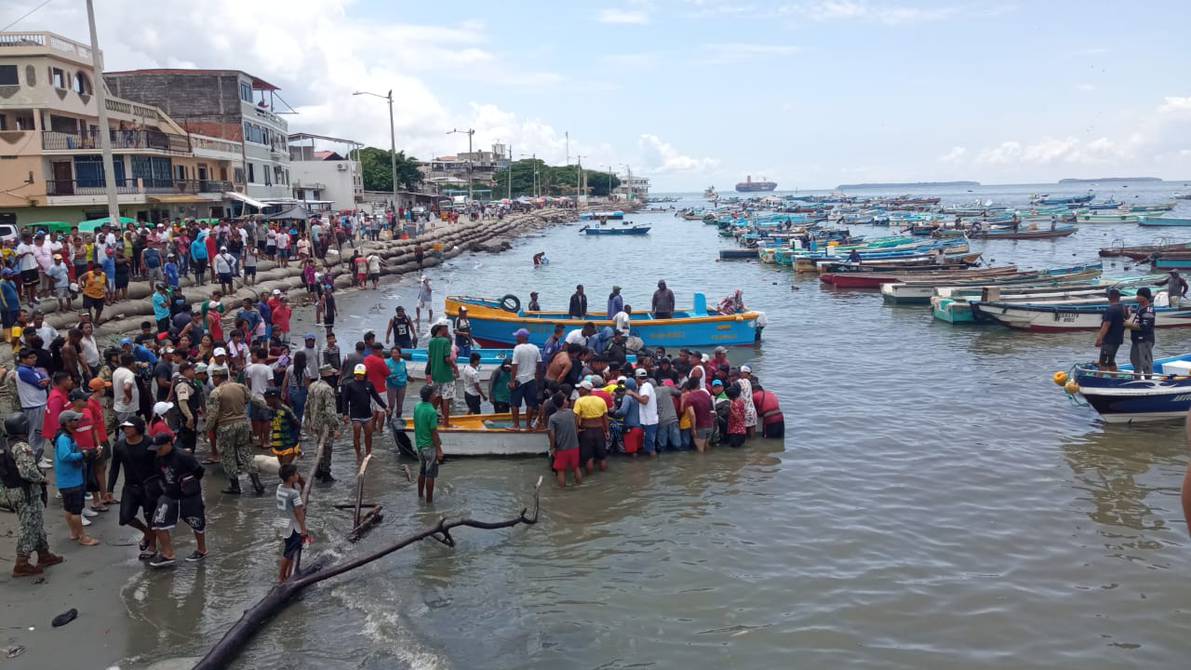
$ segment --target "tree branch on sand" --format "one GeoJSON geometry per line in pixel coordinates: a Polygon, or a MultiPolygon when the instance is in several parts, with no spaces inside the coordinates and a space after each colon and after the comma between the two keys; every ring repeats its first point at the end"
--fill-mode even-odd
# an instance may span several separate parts
{"type": "Polygon", "coordinates": [[[513,527],[521,524],[532,525],[538,523],[542,478],[538,477],[534,490],[532,515],[526,507],[514,518],[492,522],[484,522],[466,518],[450,521],[443,517],[432,527],[399,540],[370,554],[332,566],[316,566],[286,582],[275,585],[261,600],[245,611],[241,617],[195,666],[195,670],[215,670],[227,667],[260,629],[306,588],[368,564],[406,547],[426,539],[433,539],[449,547],[457,546],[451,532],[459,526],[489,530],[513,527]]]}

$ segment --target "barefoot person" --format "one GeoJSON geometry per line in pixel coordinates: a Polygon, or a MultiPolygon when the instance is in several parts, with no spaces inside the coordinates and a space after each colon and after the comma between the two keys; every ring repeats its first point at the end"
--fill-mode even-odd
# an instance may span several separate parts
{"type": "Polygon", "coordinates": [[[119,525],[132,527],[142,532],[142,539],[139,545],[139,560],[147,560],[156,556],[156,534],[149,527],[156,505],[160,482],[155,462],[156,456],[149,448],[150,441],[145,434],[145,422],[138,416],[133,416],[119,425],[120,435],[113,450],[108,481],[109,492],[113,490],[122,468],[125,476],[121,491],[119,507],[119,525]]]}
{"type": "Polygon", "coordinates": [[[80,413],[72,410],[63,410],[59,416],[59,429],[54,438],[56,483],[62,496],[65,518],[70,531],[70,539],[84,546],[98,545],[99,541],[87,535],[83,526],[83,512],[85,492],[85,466],[84,459],[97,457],[103,447],[97,447],[94,451],[84,452],[79,446],[74,437],[74,433],[83,417],[80,413]]]}
{"type": "MultiPolygon", "coordinates": [[[[567,472],[571,471],[576,486],[582,483],[582,475],[580,469],[580,446],[575,413],[568,409],[565,395],[558,391],[553,400],[561,408],[552,414],[547,423],[548,436],[553,465],[560,488],[565,488],[567,472]]],[[[583,382],[589,386],[591,382],[583,382]]]]}
{"type": "Polygon", "coordinates": [[[418,479],[418,497],[432,504],[434,490],[440,464],[443,458],[440,436],[438,432],[438,414],[435,408],[439,393],[438,387],[432,383],[424,385],[420,392],[421,400],[414,410],[415,445],[419,455],[420,467],[418,479]]]}
{"type": "Polygon", "coordinates": [[[442,424],[444,428],[450,427],[450,417],[452,401],[455,395],[455,380],[460,374],[452,350],[451,342],[448,336],[448,326],[444,323],[438,323],[430,329],[432,338],[427,349],[427,364],[429,380],[439,389],[436,397],[444,419],[442,424]]]}
{"type": "Polygon", "coordinates": [[[362,362],[354,366],[352,379],[341,385],[342,405],[346,411],[343,420],[345,425],[350,422],[353,432],[353,445],[358,463],[363,459],[360,448],[360,439],[363,432],[365,447],[365,454],[371,454],[374,418],[373,408],[375,403],[382,411],[387,409],[385,401],[377,392],[375,388],[366,378],[366,367],[362,362]]]}
{"type": "Polygon", "coordinates": [[[280,569],[279,582],[285,582],[290,578],[297,558],[303,545],[313,542],[314,538],[308,531],[306,524],[306,509],[301,493],[302,483],[297,467],[290,462],[281,466],[279,473],[281,481],[276,490],[276,499],[278,508],[284,520],[288,522],[289,533],[284,541],[280,569]]]}

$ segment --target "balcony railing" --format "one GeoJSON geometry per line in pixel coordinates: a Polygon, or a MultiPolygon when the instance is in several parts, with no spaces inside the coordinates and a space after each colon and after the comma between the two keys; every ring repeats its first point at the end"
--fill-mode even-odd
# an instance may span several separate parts
{"type": "MultiPolygon", "coordinates": [[[[187,137],[155,130],[128,130],[112,129],[110,133],[112,148],[116,150],[127,149],[141,149],[156,150],[169,153],[191,153],[190,143],[187,137]]],[[[82,134],[52,131],[42,131],[43,150],[99,150],[101,141],[98,131],[90,131],[82,134]]]]}
{"type": "Polygon", "coordinates": [[[239,143],[221,139],[191,134],[192,145],[194,150],[204,150],[238,154],[242,154],[242,149],[239,143]]]}
{"type": "MultiPolygon", "coordinates": [[[[184,194],[221,193],[234,190],[231,182],[216,180],[183,180],[173,179],[136,178],[130,179],[116,180],[116,193],[122,195],[149,194],[184,194]]],[[[106,194],[106,188],[103,180],[47,180],[47,196],[101,196],[106,194]]]]}
{"type": "Polygon", "coordinates": [[[78,42],[73,41],[48,32],[7,32],[0,34],[0,48],[7,47],[18,47],[47,46],[55,50],[83,59],[90,60],[91,56],[90,48],[78,42]]]}

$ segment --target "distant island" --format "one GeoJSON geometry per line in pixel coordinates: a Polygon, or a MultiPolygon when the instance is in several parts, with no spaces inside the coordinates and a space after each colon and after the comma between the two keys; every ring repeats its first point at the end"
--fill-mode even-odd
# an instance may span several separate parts
{"type": "Polygon", "coordinates": [[[876,183],[842,184],[835,190],[862,189],[880,189],[903,188],[922,188],[945,187],[975,187],[980,186],[980,183],[975,181],[945,181],[941,182],[914,182],[892,183],[876,183]]]}
{"type": "Polygon", "coordinates": [[[1062,179],[1057,183],[1062,184],[1080,184],[1091,183],[1114,182],[1162,182],[1163,180],[1159,178],[1149,177],[1115,177],[1111,178],[1090,179],[1072,178],[1068,178],[1062,179]]]}

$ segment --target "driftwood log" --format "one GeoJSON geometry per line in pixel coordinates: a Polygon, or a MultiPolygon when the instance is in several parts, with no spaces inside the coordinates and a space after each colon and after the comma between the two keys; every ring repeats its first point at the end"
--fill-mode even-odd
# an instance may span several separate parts
{"type": "Polygon", "coordinates": [[[455,540],[451,533],[455,528],[466,527],[490,530],[513,527],[521,524],[532,525],[538,522],[542,479],[540,476],[535,486],[532,515],[526,507],[514,518],[492,522],[478,521],[466,518],[452,521],[442,518],[432,527],[399,540],[375,552],[337,565],[316,567],[283,583],[275,585],[261,600],[244,612],[240,618],[194,667],[198,670],[221,670],[229,665],[262,626],[283,609],[306,588],[368,564],[406,547],[426,539],[434,539],[450,547],[455,547],[455,540]]]}

